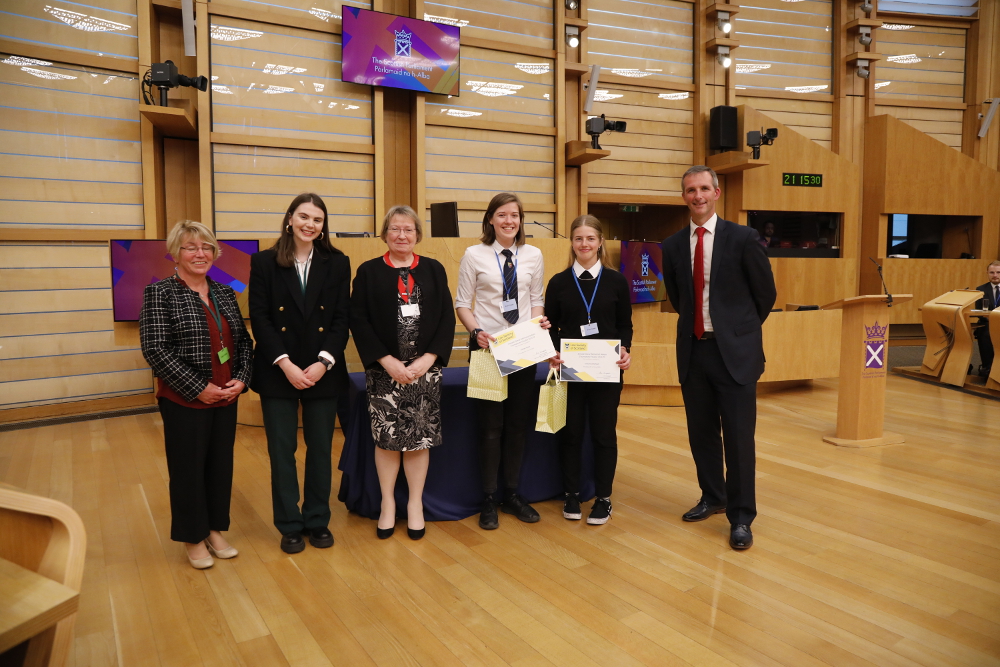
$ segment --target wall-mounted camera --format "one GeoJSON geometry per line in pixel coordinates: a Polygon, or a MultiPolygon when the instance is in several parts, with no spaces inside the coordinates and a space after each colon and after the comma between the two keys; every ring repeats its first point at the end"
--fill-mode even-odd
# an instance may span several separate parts
{"type": "Polygon", "coordinates": [[[749,131],[747,134],[747,145],[752,148],[752,159],[760,159],[760,150],[762,145],[772,145],[779,134],[777,128],[770,128],[765,131],[763,128],[759,131],[749,131]]]}
{"type": "Polygon", "coordinates": [[[601,148],[598,141],[599,136],[606,131],[617,132],[626,132],[626,122],[622,121],[606,120],[604,113],[599,117],[594,117],[587,119],[585,127],[586,131],[592,138],[592,148],[600,150],[601,148]]]}
{"type": "MultiPolygon", "coordinates": [[[[150,87],[155,86],[159,88],[159,106],[168,106],[167,92],[170,88],[181,87],[192,87],[204,92],[208,89],[208,77],[202,76],[189,77],[179,73],[174,63],[170,59],[162,63],[153,63],[143,82],[144,85],[150,87]]],[[[146,97],[145,88],[142,94],[146,97]]],[[[148,98],[147,103],[152,102],[148,98]]]]}

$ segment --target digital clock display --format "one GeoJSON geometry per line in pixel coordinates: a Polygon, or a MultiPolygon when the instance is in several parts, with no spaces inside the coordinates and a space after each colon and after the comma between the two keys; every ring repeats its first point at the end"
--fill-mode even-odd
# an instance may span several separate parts
{"type": "Polygon", "coordinates": [[[789,173],[783,173],[783,186],[790,186],[817,187],[822,187],[823,178],[821,174],[789,173]]]}

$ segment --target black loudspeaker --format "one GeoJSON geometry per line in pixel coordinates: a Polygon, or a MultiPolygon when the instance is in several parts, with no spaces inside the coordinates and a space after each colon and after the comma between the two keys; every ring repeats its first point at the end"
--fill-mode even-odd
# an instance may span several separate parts
{"type": "Polygon", "coordinates": [[[432,203],[430,207],[431,213],[431,224],[434,237],[459,237],[458,202],[442,202],[440,203],[432,203]]]}
{"type": "Polygon", "coordinates": [[[723,151],[734,150],[741,148],[738,136],[737,108],[732,106],[717,106],[711,109],[710,114],[709,146],[711,150],[719,150],[723,151]]]}

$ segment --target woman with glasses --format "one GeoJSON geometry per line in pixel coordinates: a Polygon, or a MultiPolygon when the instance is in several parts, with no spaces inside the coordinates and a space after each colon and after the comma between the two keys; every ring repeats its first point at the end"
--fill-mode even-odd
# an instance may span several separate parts
{"type": "MultiPolygon", "coordinates": [[[[471,349],[487,348],[497,332],[543,314],[544,265],[541,250],[525,243],[522,203],[516,194],[502,193],[493,196],[483,217],[481,243],[468,247],[461,261],[455,303],[458,317],[469,332],[471,349]]],[[[479,521],[480,527],[486,531],[499,528],[498,508],[529,524],[539,521],[539,515],[518,492],[526,432],[536,413],[534,385],[535,364],[507,376],[508,398],[502,402],[475,399],[480,440],[480,458],[483,489],[485,498],[479,521]],[[502,458],[505,488],[498,488],[498,475],[502,458]]],[[[549,328],[548,321],[542,317],[542,327],[549,328]]]]}
{"type": "Polygon", "coordinates": [[[348,381],[344,353],[348,337],[350,273],[350,260],[330,243],[327,207],[318,195],[306,192],[294,198],[285,213],[275,246],[251,256],[250,316],[256,342],[253,388],[261,397],[261,406],[271,465],[271,484],[274,524],[281,534],[280,548],[289,555],[305,549],[305,537],[314,548],[330,548],[335,541],[330,529],[331,453],[338,397],[346,393],[348,381]],[[304,483],[301,508],[295,454],[297,447],[298,408],[302,408],[302,428],[306,449],[304,483]]]}
{"type": "Polygon", "coordinates": [[[229,528],[238,395],[245,391],[251,376],[252,345],[233,290],[206,275],[221,252],[213,233],[199,222],[183,221],[174,226],[167,238],[167,250],[176,263],[176,274],[145,287],[140,318],[140,342],[143,355],[159,380],[156,394],[163,423],[171,512],[171,540],[185,543],[190,564],[198,570],[213,566],[213,557],[227,559],[238,555],[221,533],[229,528]]]}
{"type": "Polygon", "coordinates": [[[425,533],[422,497],[429,461],[429,449],[441,444],[441,368],[448,364],[454,336],[455,320],[445,269],[437,260],[414,254],[414,247],[422,238],[422,225],[414,210],[408,206],[393,206],[384,217],[380,237],[388,246],[387,253],[360,265],[354,280],[351,301],[351,328],[365,371],[376,465],[382,496],[377,536],[384,540],[393,534],[396,515],[394,490],[402,458],[409,490],[407,506],[407,533],[412,540],[420,539],[425,533]]]}

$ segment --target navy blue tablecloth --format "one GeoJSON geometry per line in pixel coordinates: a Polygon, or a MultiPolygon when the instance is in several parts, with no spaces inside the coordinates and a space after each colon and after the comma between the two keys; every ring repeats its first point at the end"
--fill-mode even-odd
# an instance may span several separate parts
{"type": "MultiPolygon", "coordinates": [[[[484,498],[479,467],[479,446],[474,401],[466,396],[469,368],[445,368],[443,372],[442,405],[443,443],[430,451],[429,468],[423,498],[425,520],[460,520],[480,512],[484,498]]],[[[350,417],[345,432],[345,441],[339,465],[343,477],[338,497],[350,511],[376,520],[380,513],[381,496],[374,459],[374,443],[371,432],[364,373],[352,373],[349,394],[350,417]]],[[[563,496],[558,452],[558,434],[541,433],[534,430],[535,419],[531,416],[523,461],[519,493],[531,503],[563,496]]],[[[581,474],[581,500],[588,500],[594,496],[593,449],[588,428],[585,432],[583,464],[581,474]]],[[[402,465],[395,491],[398,515],[405,516],[408,490],[402,465]]],[[[531,405],[537,405],[537,389],[545,380],[547,364],[539,364],[536,371],[535,398],[531,405]]]]}

